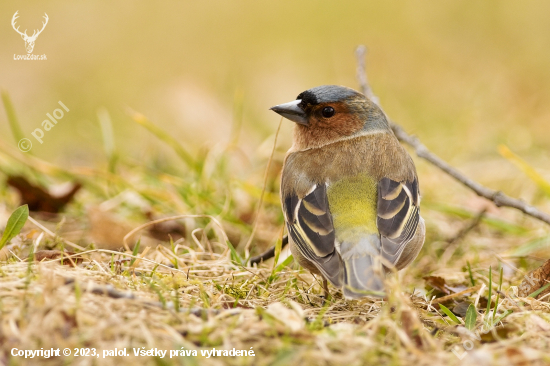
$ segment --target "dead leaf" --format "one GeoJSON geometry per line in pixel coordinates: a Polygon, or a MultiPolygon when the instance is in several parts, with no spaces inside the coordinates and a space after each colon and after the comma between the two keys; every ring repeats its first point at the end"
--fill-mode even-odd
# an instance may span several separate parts
{"type": "MultiPolygon", "coordinates": [[[[164,242],[169,242],[171,238],[174,242],[181,238],[184,238],[186,234],[185,226],[178,222],[174,220],[168,221],[157,223],[149,227],[149,234],[154,238],[164,242]]],[[[149,221],[154,221],[163,217],[155,217],[151,211],[147,211],[145,215],[149,221]]]]}
{"type": "MultiPolygon", "coordinates": [[[[488,301],[487,297],[481,296],[483,297],[480,297],[478,305],[478,308],[483,309],[487,308],[488,302],[488,301]]],[[[490,307],[492,308],[496,305],[494,301],[491,301],[491,303],[490,307]]]]}
{"type": "Polygon", "coordinates": [[[425,276],[427,277],[423,277],[423,278],[426,282],[427,285],[447,295],[450,294],[450,290],[446,288],[446,281],[442,277],[436,276],[425,276]]]}
{"type": "Polygon", "coordinates": [[[21,176],[9,176],[6,182],[6,184],[14,188],[19,192],[21,205],[26,204],[28,205],[30,211],[39,212],[58,213],[72,200],[81,187],[80,183],[75,183],[68,192],[61,196],[54,196],[45,189],[41,187],[33,185],[25,178],[21,176]]]}
{"type": "Polygon", "coordinates": [[[467,315],[466,314],[468,308],[471,303],[466,301],[460,301],[453,307],[452,311],[453,313],[458,315],[463,318],[467,315]]]}
{"type": "Polygon", "coordinates": [[[451,286],[447,284],[445,279],[441,277],[437,276],[427,276],[423,278],[428,286],[435,289],[441,293],[447,295],[465,290],[467,288],[461,285],[459,286],[451,286]]]}
{"type": "Polygon", "coordinates": [[[83,259],[81,256],[77,256],[69,258],[66,257],[71,256],[77,254],[73,252],[64,252],[57,250],[41,250],[34,253],[34,260],[38,262],[45,260],[50,260],[57,259],[63,257],[61,260],[61,264],[70,265],[74,265],[82,263],[83,259]]]}
{"type": "MultiPolygon", "coordinates": [[[[536,269],[530,272],[526,275],[518,288],[518,295],[521,297],[527,297],[531,294],[550,282],[550,259],[543,264],[543,265],[536,269]]],[[[549,293],[550,293],[550,287],[549,287],[536,296],[536,299],[539,299],[549,293]]]]}

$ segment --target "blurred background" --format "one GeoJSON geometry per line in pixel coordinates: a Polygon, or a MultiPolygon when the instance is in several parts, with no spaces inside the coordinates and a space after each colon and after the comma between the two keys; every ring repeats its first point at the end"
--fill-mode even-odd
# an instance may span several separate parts
{"type": "MultiPolygon", "coordinates": [[[[441,157],[484,184],[533,203],[548,206],[539,184],[521,174],[511,159],[501,155],[504,145],[527,162],[543,177],[549,178],[550,116],[550,3],[545,1],[510,1],[490,2],[468,1],[347,2],[327,3],[316,1],[168,1],[158,2],[114,1],[4,1],[0,2],[0,88],[10,96],[23,133],[33,141],[32,156],[70,170],[80,166],[107,170],[113,149],[119,161],[130,166],[145,166],[185,178],[187,169],[171,146],[137,122],[133,112],[138,112],[180,144],[192,156],[205,156],[205,152],[229,145],[238,150],[243,170],[232,164],[227,168],[256,190],[261,189],[263,175],[280,118],[268,108],[294,99],[300,92],[320,84],[339,84],[357,88],[354,50],[360,43],[368,46],[367,67],[369,80],[387,114],[441,157]],[[19,11],[19,29],[39,29],[45,12],[50,22],[37,39],[33,54],[47,54],[47,61],[14,60],[14,55],[26,55],[23,41],[10,24],[14,12],[19,11]],[[59,100],[70,109],[52,130],[45,133],[41,146],[29,135],[58,105],[59,100]],[[100,119],[111,121],[113,131],[106,143],[100,119]]],[[[417,158],[422,191],[427,203],[454,203],[476,209],[487,204],[417,158]]],[[[18,159],[29,156],[18,152],[4,108],[0,105],[0,143],[3,148],[2,169],[17,172],[18,159]]],[[[277,206],[277,176],[284,153],[291,144],[292,124],[284,121],[279,138],[268,201],[277,206]]]]}
{"type": "MultiPolygon", "coordinates": [[[[273,105],[293,99],[303,90],[322,84],[340,84],[356,88],[354,49],[358,44],[365,44],[369,50],[367,63],[370,82],[388,114],[447,159],[472,160],[494,155],[497,143],[507,143],[514,151],[543,153],[550,145],[550,135],[547,131],[550,113],[547,103],[550,95],[550,3],[543,1],[481,3],[476,1],[456,2],[408,1],[404,3],[349,1],[337,4],[323,4],[316,1],[230,1],[166,1],[161,3],[126,1],[103,2],[99,1],[4,1],[0,5],[0,87],[11,95],[25,134],[30,133],[61,100],[71,111],[41,146],[35,147],[35,154],[57,162],[83,164],[98,161],[101,146],[96,114],[98,108],[107,108],[113,120],[117,145],[129,154],[141,154],[146,158],[155,141],[133,124],[125,112],[125,106],[137,110],[193,148],[226,140],[233,121],[236,98],[243,108],[242,144],[254,147],[275,130],[279,118],[267,109],[273,105]],[[40,28],[44,13],[49,14],[49,24],[37,39],[34,54],[47,54],[47,61],[25,62],[13,59],[13,54],[26,54],[23,40],[11,27],[11,18],[18,9],[20,17],[17,22],[21,30],[40,28]]],[[[1,113],[1,137],[11,143],[5,113],[1,113]]],[[[284,124],[284,141],[288,142],[291,126],[284,124]]]]}

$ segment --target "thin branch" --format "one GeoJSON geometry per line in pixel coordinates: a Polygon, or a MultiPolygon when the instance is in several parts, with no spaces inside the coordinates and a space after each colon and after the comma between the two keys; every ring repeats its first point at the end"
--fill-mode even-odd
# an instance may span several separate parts
{"type": "Polygon", "coordinates": [[[431,305],[435,305],[441,303],[443,303],[447,301],[475,291],[479,290],[481,287],[481,285],[476,285],[476,286],[466,289],[457,293],[455,293],[435,299],[431,302],[431,305]]]}
{"type": "MultiPolygon", "coordinates": [[[[84,287],[84,291],[99,295],[105,295],[111,298],[118,299],[122,298],[129,299],[136,299],[136,297],[133,293],[129,292],[122,292],[116,289],[113,285],[109,284],[105,286],[95,285],[84,287]]],[[[74,287],[75,285],[75,278],[65,278],[65,285],[70,285],[74,287]]]]}
{"type": "Polygon", "coordinates": [[[447,241],[447,245],[444,247],[448,247],[455,243],[459,242],[464,238],[474,229],[480,224],[486,213],[487,209],[485,208],[479,212],[471,221],[469,225],[462,229],[453,237],[448,240],[447,241]]]}
{"type": "Polygon", "coordinates": [[[448,239],[446,244],[442,246],[443,253],[440,258],[440,263],[448,263],[451,258],[457,249],[461,244],[462,240],[473,230],[481,223],[484,217],[487,209],[485,208],[479,212],[476,217],[472,219],[468,225],[460,230],[456,235],[449,239],[448,239]]]}
{"type": "MultiPolygon", "coordinates": [[[[398,140],[408,145],[414,149],[418,157],[426,160],[458,181],[473,191],[479,196],[483,197],[491,201],[498,207],[507,207],[514,208],[526,214],[550,225],[550,215],[518,199],[512,198],[501,192],[486,187],[464,175],[459,171],[434,154],[424,145],[420,141],[417,137],[409,135],[398,125],[392,121],[388,120],[393,131],[398,140]]],[[[366,48],[363,46],[359,46],[356,51],[357,61],[358,66],[357,71],[357,78],[360,84],[361,91],[374,102],[380,106],[378,99],[374,95],[368,83],[366,75],[365,62],[366,48]]]]}
{"type": "Polygon", "coordinates": [[[357,78],[361,88],[361,92],[369,99],[379,106],[380,106],[379,98],[374,94],[371,88],[367,78],[366,69],[366,64],[365,64],[367,49],[365,45],[360,45],[356,48],[357,68],[357,78]]]}

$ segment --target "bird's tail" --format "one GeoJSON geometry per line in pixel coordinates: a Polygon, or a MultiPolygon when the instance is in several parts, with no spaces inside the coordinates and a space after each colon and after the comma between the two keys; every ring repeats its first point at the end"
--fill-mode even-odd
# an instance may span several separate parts
{"type": "Polygon", "coordinates": [[[384,273],[382,264],[380,260],[380,241],[377,235],[373,235],[362,239],[357,243],[342,242],[340,246],[340,251],[345,268],[343,290],[344,296],[349,299],[358,299],[367,296],[374,296],[381,297],[385,296],[383,279],[384,273]]]}

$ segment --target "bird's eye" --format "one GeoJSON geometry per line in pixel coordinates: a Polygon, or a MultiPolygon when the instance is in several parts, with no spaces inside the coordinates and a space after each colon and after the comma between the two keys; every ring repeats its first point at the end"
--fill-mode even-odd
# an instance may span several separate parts
{"type": "Polygon", "coordinates": [[[335,112],[334,108],[330,107],[324,107],[322,111],[322,116],[326,118],[328,118],[332,117],[335,113],[335,112]]]}

